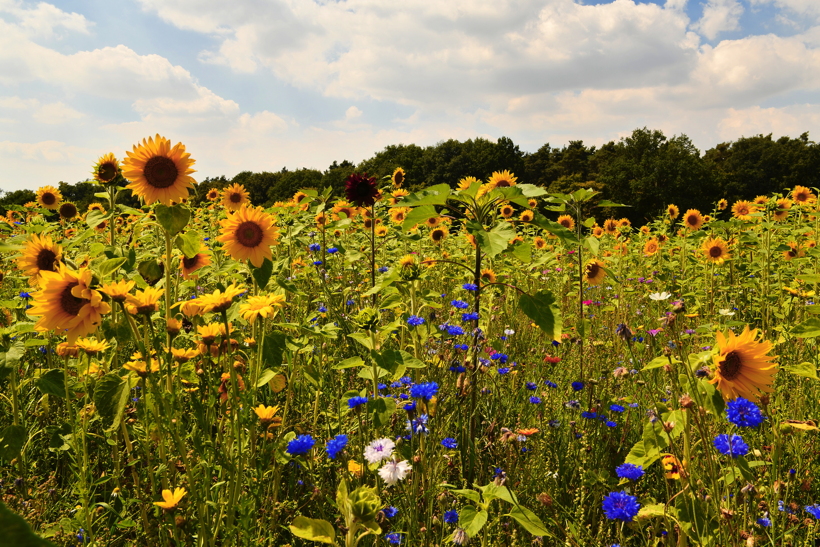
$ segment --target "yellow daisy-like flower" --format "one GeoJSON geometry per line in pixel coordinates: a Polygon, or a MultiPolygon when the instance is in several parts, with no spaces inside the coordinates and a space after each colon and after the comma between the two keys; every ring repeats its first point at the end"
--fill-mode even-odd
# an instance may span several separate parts
{"type": "Polygon", "coordinates": [[[60,245],[54,243],[50,236],[46,235],[41,236],[36,234],[31,234],[25,243],[21,256],[17,258],[17,263],[18,267],[25,275],[29,276],[29,284],[36,287],[41,277],[41,272],[45,271],[56,272],[60,264],[62,256],[62,249],[60,245]]]}
{"type": "Polygon", "coordinates": [[[773,392],[772,386],[777,369],[776,364],[772,362],[778,356],[768,355],[774,345],[767,340],[756,341],[758,329],[750,329],[747,325],[739,336],[730,331],[727,336],[720,332],[716,334],[718,353],[713,357],[714,369],[714,378],[710,380],[727,400],[742,396],[750,400],[757,401],[760,397],[760,392],[773,392]]]}
{"type": "Polygon", "coordinates": [[[480,279],[487,283],[494,283],[497,281],[497,277],[495,273],[492,269],[482,269],[480,273],[480,279]]]}
{"type": "Polygon", "coordinates": [[[559,224],[568,230],[572,231],[575,227],[575,222],[572,216],[568,215],[562,215],[558,217],[557,222],[559,224]]]}
{"type": "Polygon", "coordinates": [[[703,216],[701,214],[697,209],[690,209],[686,211],[683,217],[682,222],[686,228],[694,231],[699,230],[702,226],[704,222],[703,216]]]}
{"type": "Polygon", "coordinates": [[[547,245],[547,244],[546,240],[539,236],[536,236],[533,240],[534,247],[538,250],[543,250],[547,245]]]}
{"type": "Polygon", "coordinates": [[[266,406],[261,404],[253,409],[263,426],[270,426],[276,427],[282,424],[281,418],[276,416],[280,408],[279,406],[266,406]]]}
{"type": "Polygon", "coordinates": [[[505,204],[500,207],[499,211],[502,217],[505,218],[509,218],[513,216],[514,212],[514,208],[509,204],[505,204]]]}
{"type": "Polygon", "coordinates": [[[120,173],[120,164],[114,154],[109,152],[98,159],[93,171],[93,177],[95,181],[101,184],[111,183],[120,173]]]}
{"type": "Polygon", "coordinates": [[[183,314],[187,317],[192,317],[200,315],[204,313],[204,312],[199,300],[197,298],[178,302],[171,307],[175,307],[178,306],[183,314]]]}
{"type": "Polygon", "coordinates": [[[41,187],[37,191],[37,203],[42,207],[53,210],[56,210],[59,206],[62,199],[62,194],[57,188],[49,185],[41,187]]]}
{"type": "Polygon", "coordinates": [[[63,357],[73,357],[75,358],[79,356],[79,348],[75,345],[71,345],[66,342],[62,342],[56,345],[55,351],[58,356],[63,357]]]}
{"type": "Polygon", "coordinates": [[[591,285],[600,285],[606,275],[604,268],[606,264],[596,259],[588,261],[584,270],[584,278],[587,283],[591,285]]]}
{"type": "Polygon", "coordinates": [[[708,262],[720,265],[724,263],[724,261],[731,258],[729,251],[728,243],[720,237],[715,238],[709,237],[702,244],[701,248],[708,262]]]}
{"type": "Polygon", "coordinates": [[[183,488],[176,488],[172,493],[171,490],[162,490],[162,496],[164,501],[160,502],[154,502],[154,505],[156,505],[167,511],[173,510],[177,507],[181,500],[188,492],[183,488]]]}
{"type": "Polygon", "coordinates": [[[796,185],[792,191],[792,197],[793,201],[799,205],[806,205],[811,204],[816,202],[816,197],[812,190],[804,186],[796,185]]]}
{"type": "Polygon", "coordinates": [[[222,227],[221,234],[217,239],[223,243],[223,248],[228,255],[237,260],[248,260],[256,267],[260,267],[265,258],[272,260],[271,245],[275,245],[279,235],[279,229],[275,226],[273,217],[258,208],[249,208],[243,205],[238,211],[225,220],[219,221],[222,227]]]}
{"type": "Polygon", "coordinates": [[[283,295],[261,295],[250,297],[239,307],[239,316],[253,324],[259,316],[264,318],[271,317],[275,317],[277,310],[284,306],[285,300],[283,295]]]}
{"type": "Polygon", "coordinates": [[[758,211],[758,208],[750,202],[745,200],[739,200],[732,205],[732,209],[733,217],[740,220],[749,221],[753,219],[752,215],[758,211]]]}
{"type": "Polygon", "coordinates": [[[76,347],[84,351],[87,355],[92,356],[102,352],[109,348],[110,344],[106,340],[99,341],[94,338],[78,338],[75,343],[76,347]]]}
{"type": "Polygon", "coordinates": [[[142,145],[135,145],[132,152],[126,152],[127,157],[123,162],[122,175],[131,182],[126,186],[138,197],[143,199],[149,205],[157,201],[165,205],[171,205],[172,201],[181,202],[187,196],[195,181],[189,174],[196,172],[191,168],[195,161],[191,159],[182,142],[171,147],[171,141],[157,134],[155,138],[143,139],[142,145]]]}
{"type": "Polygon", "coordinates": [[[203,344],[207,346],[213,344],[217,337],[224,336],[225,332],[224,324],[219,323],[210,323],[205,325],[201,325],[196,328],[203,344]]]}
{"type": "Polygon", "coordinates": [[[239,209],[244,205],[250,205],[249,193],[244,186],[237,183],[235,183],[224,189],[222,193],[222,203],[225,208],[230,211],[235,211],[239,209]]]}
{"type": "Polygon", "coordinates": [[[166,290],[152,287],[149,287],[144,290],[137,290],[134,295],[128,294],[126,297],[126,309],[131,315],[140,314],[150,314],[159,310],[159,300],[166,290]]]}
{"type": "Polygon", "coordinates": [[[134,372],[142,378],[146,378],[150,374],[159,372],[160,369],[158,360],[154,358],[150,358],[150,366],[140,357],[127,361],[123,366],[124,369],[134,372]]]}
{"type": "Polygon", "coordinates": [[[183,256],[181,262],[183,279],[187,280],[190,279],[193,273],[203,267],[211,264],[210,256],[207,253],[203,252],[200,245],[200,252],[190,258],[183,256]]]}
{"type": "Polygon", "coordinates": [[[130,292],[135,285],[134,281],[121,280],[119,281],[100,286],[98,290],[110,297],[112,301],[119,302],[125,302],[130,292]]]}
{"type": "Polygon", "coordinates": [[[198,298],[199,304],[203,309],[205,313],[211,312],[218,313],[228,310],[233,303],[234,298],[246,292],[245,288],[233,283],[225,288],[224,292],[218,289],[212,293],[203,295],[198,298]]]}
{"type": "Polygon", "coordinates": [[[723,211],[721,210],[725,210],[728,206],[728,201],[725,199],[720,199],[717,204],[717,209],[723,211]]]}
{"type": "Polygon", "coordinates": [[[175,362],[183,363],[195,358],[201,354],[198,349],[175,348],[171,348],[172,356],[175,362]]]}
{"type": "Polygon", "coordinates": [[[406,174],[402,167],[397,167],[394,171],[391,177],[393,185],[398,188],[402,186],[406,178],[406,174]]]}
{"type": "Polygon", "coordinates": [[[210,188],[207,193],[205,198],[209,201],[216,201],[219,197],[220,193],[218,189],[216,188],[210,188]]]}
{"type": "Polygon", "coordinates": [[[675,205],[670,203],[667,207],[667,215],[671,220],[675,220],[679,215],[680,213],[679,208],[675,205]]]}
{"type": "Polygon", "coordinates": [[[459,180],[458,186],[458,190],[462,191],[467,190],[474,184],[481,182],[477,178],[469,176],[471,177],[466,177],[459,180]]]}
{"type": "Polygon", "coordinates": [[[645,244],[643,250],[643,254],[647,256],[653,256],[657,253],[660,248],[660,244],[657,238],[652,237],[645,244]]]}
{"type": "Polygon", "coordinates": [[[434,228],[430,233],[430,239],[435,243],[440,243],[446,238],[448,234],[448,230],[445,228],[434,228]]]}
{"type": "Polygon", "coordinates": [[[534,212],[530,210],[525,210],[520,214],[519,219],[522,222],[526,223],[530,223],[533,221],[534,217],[534,212]]]}
{"type": "Polygon", "coordinates": [[[55,330],[57,334],[66,334],[69,344],[73,345],[78,337],[90,334],[96,330],[101,323],[102,315],[110,312],[110,305],[102,300],[102,296],[99,291],[91,289],[92,273],[88,268],[81,268],[77,273],[61,264],[57,272],[41,271],[40,290],[36,292],[33,298],[32,308],[28,310],[28,314],[40,318],[34,328],[44,330],[55,330]]]}
{"type": "Polygon", "coordinates": [[[780,198],[776,200],[776,208],[772,215],[773,220],[778,221],[784,220],[788,217],[789,211],[792,206],[792,201],[787,198],[780,198]]]}

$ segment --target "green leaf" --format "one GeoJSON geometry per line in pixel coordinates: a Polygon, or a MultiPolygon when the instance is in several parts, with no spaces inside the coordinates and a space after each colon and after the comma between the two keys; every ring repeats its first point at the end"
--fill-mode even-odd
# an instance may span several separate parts
{"type": "Polygon", "coordinates": [[[508,246],[511,239],[515,237],[515,231],[511,224],[507,222],[501,222],[489,231],[485,230],[482,224],[472,220],[468,220],[465,224],[468,232],[474,236],[480,249],[489,257],[493,258],[505,250],[508,246]]]}
{"type": "Polygon", "coordinates": [[[516,505],[506,515],[514,519],[526,530],[531,534],[537,536],[553,536],[546,528],[544,524],[538,516],[528,509],[520,505],[516,505]]]}
{"type": "Polygon", "coordinates": [[[404,376],[405,372],[407,368],[424,368],[425,364],[421,360],[417,359],[407,352],[402,350],[388,349],[381,352],[371,351],[371,356],[376,363],[378,367],[387,371],[392,375],[394,381],[404,376]]]}
{"type": "Polygon", "coordinates": [[[261,266],[257,268],[250,264],[251,272],[260,290],[265,289],[271,277],[273,268],[273,264],[271,260],[267,258],[265,258],[261,266]]]}
{"type": "Polygon", "coordinates": [[[369,350],[373,350],[373,341],[368,333],[360,332],[356,332],[348,335],[349,338],[351,338],[369,350]]]}
{"type": "Polygon", "coordinates": [[[261,387],[268,383],[272,379],[278,374],[274,370],[267,368],[262,371],[258,380],[257,381],[257,387],[261,387]]]}
{"type": "Polygon", "coordinates": [[[12,512],[0,500],[0,528],[4,545],[19,547],[55,547],[54,544],[37,536],[22,517],[12,512]]]}
{"type": "Polygon", "coordinates": [[[559,238],[559,239],[565,247],[577,247],[580,243],[575,234],[560,224],[557,223],[548,219],[542,215],[536,214],[532,223],[539,227],[552,233],[559,238]]]}
{"type": "Polygon", "coordinates": [[[519,301],[519,306],[524,313],[546,334],[553,340],[560,340],[562,331],[562,321],[560,307],[552,293],[545,289],[543,289],[531,296],[525,293],[520,296],[519,301]]]}
{"type": "Polygon", "coordinates": [[[609,200],[602,200],[598,202],[598,206],[601,207],[630,207],[629,205],[621,204],[613,202],[609,200]]]}
{"type": "Polygon", "coordinates": [[[416,225],[424,222],[430,218],[438,217],[439,214],[433,205],[424,205],[415,208],[408,213],[402,225],[402,230],[407,231],[416,225]]]}
{"type": "Polygon", "coordinates": [[[792,336],[799,338],[812,338],[820,335],[820,318],[816,318],[812,317],[800,324],[793,327],[791,331],[792,336]]]}
{"type": "Polygon", "coordinates": [[[199,253],[201,246],[201,236],[196,230],[190,230],[183,234],[179,234],[175,239],[175,246],[183,253],[186,258],[192,258],[199,253]]]}
{"type": "Polygon", "coordinates": [[[663,367],[665,365],[669,364],[669,359],[665,356],[658,356],[645,365],[640,371],[646,371],[655,369],[663,367]]]}
{"type": "Polygon", "coordinates": [[[452,493],[463,497],[477,504],[481,504],[481,494],[475,490],[465,489],[456,489],[451,491],[452,493]]]}
{"type": "Polygon", "coordinates": [[[283,362],[283,356],[286,349],[287,335],[280,331],[274,331],[265,335],[264,339],[263,356],[264,365],[276,367],[280,366],[283,362]]]}
{"type": "Polygon", "coordinates": [[[381,398],[368,400],[367,407],[368,414],[372,417],[374,426],[377,427],[385,427],[390,425],[391,418],[396,410],[396,400],[392,398],[387,398],[383,397],[381,398]]]}
{"type": "Polygon", "coordinates": [[[163,277],[164,271],[164,265],[155,258],[151,258],[144,261],[139,264],[137,270],[139,273],[147,283],[152,284],[158,282],[163,277]]]}
{"type": "Polygon", "coordinates": [[[27,435],[25,428],[19,425],[9,425],[0,432],[0,459],[9,462],[19,456],[26,441],[27,435]]]}
{"type": "Polygon", "coordinates": [[[24,342],[20,340],[16,340],[5,352],[0,352],[0,368],[15,368],[24,354],[26,349],[24,342]]]}
{"type": "Polygon", "coordinates": [[[519,260],[524,263],[530,263],[532,260],[532,246],[527,242],[521,242],[513,246],[512,251],[512,255],[516,257],[519,260]]]}
{"type": "Polygon", "coordinates": [[[42,393],[59,397],[64,398],[66,397],[66,389],[64,372],[60,369],[51,369],[43,374],[36,382],[36,385],[42,393]]]}
{"type": "Polygon", "coordinates": [[[449,185],[445,183],[432,186],[420,191],[404,197],[396,206],[403,207],[414,207],[424,205],[444,205],[451,192],[449,185]]]}
{"type": "Polygon", "coordinates": [[[99,264],[96,268],[98,274],[102,279],[118,271],[122,265],[126,263],[128,259],[123,257],[116,258],[111,258],[104,261],[99,264]]]}
{"type": "Polygon", "coordinates": [[[479,510],[472,506],[468,505],[461,510],[459,517],[459,525],[465,532],[469,538],[475,537],[480,531],[486,523],[488,519],[488,515],[487,511],[483,509],[479,510]]]}
{"type": "Polygon", "coordinates": [[[804,362],[797,364],[784,366],[783,369],[791,374],[807,378],[818,380],[817,368],[811,362],[804,362]]]}
{"type": "Polygon", "coordinates": [[[85,221],[89,228],[94,228],[96,227],[108,218],[110,214],[108,212],[104,212],[97,210],[91,210],[87,215],[85,221]]]}
{"type": "Polygon", "coordinates": [[[191,213],[189,209],[183,205],[167,206],[159,204],[155,208],[155,212],[158,222],[166,231],[171,237],[182,231],[188,223],[190,219],[191,213]]]}
{"type": "Polygon", "coordinates": [[[335,530],[330,522],[322,519],[313,519],[302,516],[297,516],[289,527],[290,531],[297,537],[307,540],[335,545],[335,530]]]}
{"type": "Polygon", "coordinates": [[[345,359],[330,368],[337,370],[359,367],[364,365],[364,362],[361,357],[356,356],[345,359]]]}
{"type": "Polygon", "coordinates": [[[590,251],[592,255],[597,256],[599,253],[600,244],[600,240],[593,236],[588,236],[584,241],[584,246],[590,251]]]}
{"type": "Polygon", "coordinates": [[[112,431],[120,425],[122,418],[130,396],[130,391],[132,387],[130,381],[131,376],[120,377],[116,372],[110,372],[105,375],[96,382],[94,393],[94,399],[95,405],[100,414],[111,424],[109,428],[112,431]]]}

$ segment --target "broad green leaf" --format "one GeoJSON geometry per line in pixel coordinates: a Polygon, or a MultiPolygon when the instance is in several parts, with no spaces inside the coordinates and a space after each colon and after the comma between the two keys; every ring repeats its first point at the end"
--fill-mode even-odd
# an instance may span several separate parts
{"type": "Polygon", "coordinates": [[[542,215],[536,214],[532,223],[539,227],[552,233],[559,238],[559,239],[565,247],[577,247],[580,243],[575,234],[560,224],[557,223],[548,219],[542,215]]]}
{"type": "Polygon", "coordinates": [[[800,338],[812,338],[820,335],[820,318],[816,318],[812,317],[802,323],[793,327],[791,331],[792,336],[800,338]]]}
{"type": "Polygon", "coordinates": [[[512,253],[517,259],[526,264],[532,262],[532,247],[530,243],[526,242],[521,242],[513,246],[512,253]]]}
{"type": "Polygon", "coordinates": [[[369,334],[360,332],[356,332],[348,335],[348,337],[354,340],[369,350],[373,350],[373,342],[369,334]]]}
{"type": "Polygon", "coordinates": [[[781,367],[786,371],[792,374],[803,377],[810,378],[817,380],[818,378],[817,369],[814,364],[807,362],[803,362],[798,364],[788,365],[781,367]]]}
{"type": "Polygon", "coordinates": [[[653,359],[642,368],[641,371],[646,371],[655,369],[660,368],[666,365],[670,362],[668,357],[662,355],[657,357],[653,359]]]}
{"type": "Polygon", "coordinates": [[[365,365],[361,357],[356,356],[345,359],[330,368],[338,370],[357,367],[365,365]]]}
{"type": "Polygon", "coordinates": [[[172,237],[183,230],[190,220],[191,213],[189,209],[182,205],[167,206],[159,204],[155,208],[155,212],[158,222],[168,233],[172,237]]]}
{"type": "Polygon", "coordinates": [[[562,322],[560,306],[550,291],[543,289],[531,296],[525,293],[520,296],[519,301],[519,306],[524,313],[546,334],[553,340],[560,340],[562,332],[562,322]]]}
{"type": "Polygon", "coordinates": [[[59,397],[64,398],[66,397],[66,389],[64,373],[62,369],[51,369],[38,378],[35,384],[42,393],[59,397]]]}
{"type": "Polygon", "coordinates": [[[477,505],[481,503],[481,494],[475,490],[465,489],[453,489],[455,490],[450,490],[452,493],[463,497],[477,504],[477,505]]]}
{"type": "Polygon", "coordinates": [[[260,290],[264,290],[268,283],[271,277],[273,269],[273,264],[271,260],[267,258],[265,258],[261,266],[257,268],[253,266],[250,262],[248,263],[252,274],[260,290]]]}
{"type": "Polygon", "coordinates": [[[174,241],[177,248],[183,253],[186,258],[192,258],[199,253],[201,246],[201,235],[195,230],[190,230],[185,233],[177,235],[174,241]]]}
{"type": "Polygon", "coordinates": [[[85,221],[89,228],[95,228],[109,217],[110,213],[97,210],[91,210],[87,215],[85,221]]]}
{"type": "Polygon", "coordinates": [[[600,244],[600,240],[593,236],[588,236],[584,241],[584,246],[590,251],[592,255],[597,256],[599,253],[600,244]]]}
{"type": "Polygon", "coordinates": [[[126,263],[128,259],[124,257],[117,257],[108,259],[100,263],[96,268],[98,274],[102,279],[118,271],[122,265],[126,263]]]}
{"type": "Polygon", "coordinates": [[[0,529],[2,536],[3,545],[18,547],[55,547],[54,544],[46,540],[42,539],[32,532],[31,528],[22,517],[12,512],[0,500],[0,529]]]}
{"type": "Polygon", "coordinates": [[[598,202],[598,206],[601,207],[630,207],[630,205],[621,204],[613,202],[609,200],[602,200],[598,202]]]}
{"type": "Polygon", "coordinates": [[[0,432],[0,459],[9,462],[19,456],[26,441],[27,435],[25,428],[19,425],[9,425],[0,432]]]}
{"type": "Polygon", "coordinates": [[[553,537],[553,534],[549,532],[544,524],[538,516],[528,509],[520,505],[516,505],[505,515],[511,517],[514,519],[526,530],[531,534],[537,536],[548,536],[553,537]]]}
{"type": "Polygon", "coordinates": [[[480,531],[486,523],[488,519],[488,515],[487,511],[483,509],[478,510],[474,507],[469,505],[462,508],[459,517],[459,525],[465,532],[469,538],[475,537],[480,531]]]}
{"type": "Polygon", "coordinates": [[[96,382],[94,393],[94,403],[101,416],[103,416],[110,425],[109,429],[113,430],[119,427],[121,421],[130,396],[130,391],[132,387],[130,383],[131,375],[121,377],[115,372],[110,372],[105,375],[96,382]]]}
{"type": "Polygon", "coordinates": [[[392,398],[387,398],[383,397],[381,398],[369,400],[367,404],[367,410],[372,419],[375,427],[385,427],[389,425],[392,417],[396,410],[396,400],[392,398]]]}
{"type": "Polygon", "coordinates": [[[161,262],[154,258],[151,258],[140,263],[137,270],[143,278],[149,285],[157,282],[164,276],[164,266],[161,262]]]}
{"type": "Polygon", "coordinates": [[[17,340],[5,351],[0,353],[0,368],[15,368],[24,354],[26,349],[24,342],[21,340],[17,340]]]}
{"type": "Polygon", "coordinates": [[[290,531],[296,536],[303,539],[335,545],[335,530],[330,522],[322,519],[313,519],[302,516],[297,516],[289,527],[290,531]]]}
{"type": "Polygon", "coordinates": [[[396,204],[400,207],[414,207],[424,205],[444,205],[449,197],[451,190],[448,184],[439,184],[419,191],[404,197],[401,201],[396,204]]]}
{"type": "Polygon", "coordinates": [[[280,331],[274,331],[265,335],[264,339],[263,354],[263,362],[266,367],[277,367],[281,365],[283,361],[283,357],[286,347],[287,336],[280,331]]]}
{"type": "Polygon", "coordinates": [[[427,219],[439,216],[439,214],[433,205],[424,205],[415,208],[408,213],[402,225],[402,230],[406,231],[418,224],[424,223],[427,219]]]}
{"type": "Polygon", "coordinates": [[[511,224],[507,222],[500,222],[489,231],[485,230],[481,224],[475,221],[470,220],[465,223],[468,232],[474,236],[480,249],[490,258],[493,258],[505,250],[508,246],[511,239],[515,237],[515,230],[511,224]]]}

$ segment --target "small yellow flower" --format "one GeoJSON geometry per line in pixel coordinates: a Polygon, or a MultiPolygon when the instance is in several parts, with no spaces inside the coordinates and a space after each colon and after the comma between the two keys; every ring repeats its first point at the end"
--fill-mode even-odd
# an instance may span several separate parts
{"type": "Polygon", "coordinates": [[[234,298],[246,292],[245,287],[239,287],[234,282],[225,289],[224,293],[218,289],[212,293],[203,295],[198,298],[200,306],[207,312],[213,312],[217,313],[228,310],[232,304],[234,298]]]}
{"type": "Polygon", "coordinates": [[[362,465],[357,462],[351,459],[348,463],[348,471],[356,477],[360,477],[362,473],[362,465]]]}
{"type": "Polygon", "coordinates": [[[135,285],[134,281],[119,280],[119,281],[110,283],[99,287],[99,291],[109,296],[113,302],[123,302],[127,299],[128,295],[135,285]]]}
{"type": "Polygon", "coordinates": [[[175,488],[173,492],[167,489],[162,491],[162,496],[165,501],[158,502],[154,502],[154,505],[158,506],[167,511],[175,510],[181,500],[188,492],[183,488],[175,488]]]}
{"type": "Polygon", "coordinates": [[[159,309],[158,301],[163,294],[165,290],[149,287],[144,290],[138,291],[133,295],[126,295],[126,308],[131,315],[140,314],[150,314],[159,309]]]}
{"type": "Polygon", "coordinates": [[[104,351],[111,345],[106,341],[98,341],[93,338],[78,338],[75,343],[78,348],[84,351],[87,355],[92,356],[104,351]]]}
{"type": "Polygon", "coordinates": [[[284,295],[260,295],[249,297],[246,302],[240,305],[239,312],[240,316],[253,324],[259,316],[266,318],[269,316],[274,317],[277,310],[284,305],[284,295]]]}
{"type": "Polygon", "coordinates": [[[200,353],[198,349],[175,348],[171,348],[171,352],[174,360],[178,362],[183,363],[188,361],[198,356],[200,353]]]}
{"type": "Polygon", "coordinates": [[[253,410],[259,418],[262,425],[265,426],[270,426],[277,427],[281,425],[282,421],[280,417],[275,416],[279,410],[279,406],[266,406],[261,404],[253,410]]]}

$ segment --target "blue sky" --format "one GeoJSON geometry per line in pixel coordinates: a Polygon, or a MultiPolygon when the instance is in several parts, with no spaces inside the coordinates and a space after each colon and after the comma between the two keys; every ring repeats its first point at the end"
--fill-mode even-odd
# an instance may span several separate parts
{"type": "Polygon", "coordinates": [[[232,176],[240,171],[306,167],[325,169],[333,160],[361,161],[392,143],[431,145],[448,138],[509,137],[529,152],[548,142],[557,147],[577,138],[598,146],[643,126],[690,136],[701,151],[739,136],[820,134],[820,0],[406,0],[400,3],[383,0],[168,0],[35,2],[24,0],[0,0],[0,190],[11,190],[86,179],[97,157],[110,150],[120,156],[143,138],[158,133],[187,145],[200,176],[232,176]]]}

